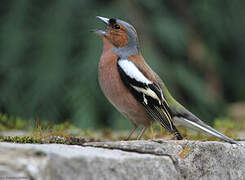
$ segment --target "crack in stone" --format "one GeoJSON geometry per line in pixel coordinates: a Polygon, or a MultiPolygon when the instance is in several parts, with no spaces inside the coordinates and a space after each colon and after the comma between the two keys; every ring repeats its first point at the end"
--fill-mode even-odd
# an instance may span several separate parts
{"type": "Polygon", "coordinates": [[[155,153],[140,151],[136,149],[132,149],[117,147],[112,147],[106,146],[108,147],[101,145],[82,145],[80,146],[87,147],[101,148],[115,150],[120,150],[126,152],[132,152],[141,154],[145,154],[157,156],[162,156],[169,157],[169,158],[171,161],[175,169],[179,174],[181,177],[185,179],[182,175],[180,170],[178,159],[177,159],[173,157],[169,154],[161,153],[155,153]]]}
{"type": "MultiPolygon", "coordinates": [[[[177,158],[173,158],[171,155],[167,154],[165,154],[169,156],[176,170],[182,178],[182,179],[186,179],[186,178],[181,172],[180,165],[179,167],[179,162],[177,158]]],[[[157,140],[152,139],[151,141],[155,143],[162,144],[160,145],[164,144],[164,142],[157,140]]],[[[183,148],[182,144],[180,144],[182,148],[183,148]]]]}

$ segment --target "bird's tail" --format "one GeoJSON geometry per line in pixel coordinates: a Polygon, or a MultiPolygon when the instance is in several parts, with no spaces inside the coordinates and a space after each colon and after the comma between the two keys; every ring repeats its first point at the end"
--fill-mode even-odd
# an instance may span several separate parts
{"type": "Polygon", "coordinates": [[[190,126],[198,129],[202,130],[204,133],[209,134],[213,136],[223,140],[232,144],[237,144],[239,143],[234,140],[224,135],[213,128],[209,126],[200,120],[196,117],[195,118],[197,119],[193,120],[190,120],[186,118],[182,117],[181,120],[183,124],[183,121],[190,126]]]}
{"type": "Polygon", "coordinates": [[[173,132],[174,136],[178,139],[176,140],[182,140],[183,138],[181,134],[175,126],[173,126],[174,130],[173,132]]]}
{"type": "Polygon", "coordinates": [[[176,123],[181,125],[185,125],[196,128],[201,130],[205,133],[209,134],[223,140],[232,144],[239,144],[239,143],[232,139],[226,136],[209,126],[203,122],[198,118],[186,109],[172,97],[162,80],[156,75],[156,77],[158,81],[161,86],[165,98],[168,103],[170,109],[173,114],[173,119],[176,123]]]}

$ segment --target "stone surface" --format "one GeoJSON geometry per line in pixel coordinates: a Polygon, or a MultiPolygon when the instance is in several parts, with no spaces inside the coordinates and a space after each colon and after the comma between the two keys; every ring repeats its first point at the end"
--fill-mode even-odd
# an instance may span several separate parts
{"type": "Polygon", "coordinates": [[[158,179],[245,179],[245,142],[240,143],[243,145],[232,145],[227,143],[217,142],[181,141],[152,140],[146,141],[129,141],[86,143],[81,146],[75,145],[49,144],[28,144],[0,143],[0,179],[14,178],[31,179],[53,179],[76,179],[93,180],[108,179],[112,180],[129,179],[142,179],[140,180],[149,179],[151,180],[158,179]]]}

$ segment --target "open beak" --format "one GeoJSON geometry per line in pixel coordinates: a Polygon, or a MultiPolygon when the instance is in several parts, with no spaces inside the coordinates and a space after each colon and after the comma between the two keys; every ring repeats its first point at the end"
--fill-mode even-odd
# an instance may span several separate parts
{"type": "MultiPolygon", "coordinates": [[[[109,24],[109,19],[104,17],[98,16],[95,17],[99,19],[108,26],[109,24]]],[[[93,32],[99,35],[106,35],[106,31],[100,30],[91,30],[91,32],[93,32]]]]}
{"type": "Polygon", "coordinates": [[[107,25],[109,24],[109,19],[104,17],[98,16],[95,17],[99,19],[107,25]]]}

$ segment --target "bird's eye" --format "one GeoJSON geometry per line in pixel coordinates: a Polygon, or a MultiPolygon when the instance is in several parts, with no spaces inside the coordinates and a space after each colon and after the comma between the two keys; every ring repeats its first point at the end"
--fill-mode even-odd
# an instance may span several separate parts
{"type": "Polygon", "coordinates": [[[120,26],[116,24],[114,25],[114,29],[120,29],[120,26]]]}

